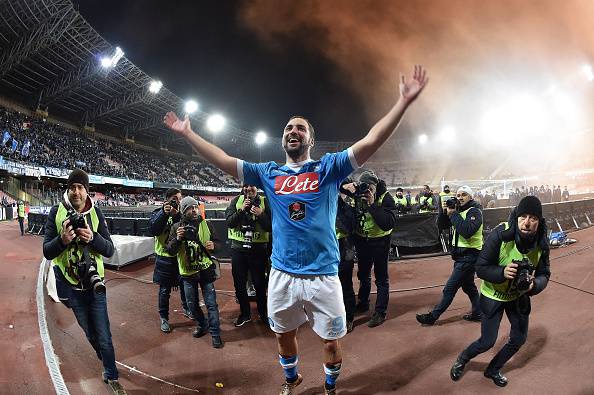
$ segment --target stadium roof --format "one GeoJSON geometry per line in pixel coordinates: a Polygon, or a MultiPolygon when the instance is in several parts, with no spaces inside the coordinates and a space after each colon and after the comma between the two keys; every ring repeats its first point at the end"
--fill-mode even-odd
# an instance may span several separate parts
{"type": "MultiPolygon", "coordinates": [[[[163,128],[162,117],[167,111],[174,110],[183,113],[183,101],[165,86],[156,94],[149,91],[150,76],[124,56],[119,61],[112,69],[101,66],[101,58],[113,56],[117,48],[104,39],[81,15],[69,0],[0,0],[0,85],[6,93],[26,101],[33,107],[48,108],[51,114],[58,114],[83,125],[87,123],[96,125],[97,129],[109,131],[121,136],[135,137],[142,141],[157,141],[166,146],[175,145],[176,141],[172,133],[163,128]]],[[[216,140],[216,144],[240,157],[253,158],[260,148],[254,143],[254,133],[243,130],[227,123],[225,137],[216,140]]],[[[326,152],[334,152],[350,146],[352,142],[329,142],[318,141],[313,152],[314,158],[326,152]]],[[[200,125],[205,122],[209,114],[197,110],[191,117],[200,125]]],[[[280,138],[271,137],[267,144],[280,147],[280,138]]],[[[266,150],[267,159],[274,150],[266,150]]]]}

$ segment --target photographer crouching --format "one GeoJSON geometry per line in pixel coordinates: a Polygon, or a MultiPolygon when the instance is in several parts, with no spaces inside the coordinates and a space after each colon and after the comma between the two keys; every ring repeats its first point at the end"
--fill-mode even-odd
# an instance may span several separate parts
{"type": "Polygon", "coordinates": [[[452,302],[460,286],[469,297],[472,307],[471,313],[463,315],[463,319],[470,321],[480,321],[481,317],[478,292],[474,282],[475,271],[474,266],[483,245],[483,223],[482,212],[480,204],[474,200],[471,188],[467,186],[463,186],[458,189],[455,197],[451,197],[443,202],[445,207],[444,213],[439,216],[443,226],[452,226],[452,250],[451,254],[454,261],[454,268],[443,290],[443,296],[440,302],[430,312],[416,315],[417,322],[426,325],[433,325],[452,302]]]}
{"type": "Polygon", "coordinates": [[[182,198],[180,189],[175,188],[171,188],[166,191],[166,199],[164,205],[152,212],[148,225],[149,232],[154,236],[155,266],[153,276],[153,282],[159,284],[158,303],[158,308],[160,319],[160,328],[162,332],[167,333],[171,332],[171,327],[169,323],[169,305],[171,290],[176,287],[180,287],[180,297],[185,317],[192,319],[186,300],[183,286],[180,286],[179,279],[179,269],[176,255],[168,252],[166,248],[172,225],[181,220],[181,214],[179,210],[179,204],[182,198]]]}
{"type": "Polygon", "coordinates": [[[126,393],[118,381],[118,372],[115,362],[115,356],[107,308],[106,288],[104,281],[104,272],[103,257],[112,257],[114,249],[104,216],[99,208],[94,206],[93,202],[88,195],[89,187],[89,176],[81,169],[75,169],[69,175],[63,201],[51,208],[45,227],[43,253],[46,259],[53,260],[58,296],[64,305],[72,309],[79,324],[103,365],[103,379],[114,393],[119,394],[126,393]]]}
{"type": "Polygon", "coordinates": [[[212,339],[213,348],[222,348],[224,344],[220,335],[220,328],[219,313],[214,284],[216,277],[215,264],[210,253],[215,247],[213,241],[214,237],[213,231],[209,223],[201,217],[198,200],[188,196],[181,199],[180,208],[183,218],[178,222],[174,223],[171,229],[167,249],[168,253],[177,255],[179,269],[188,307],[197,324],[197,328],[192,335],[197,338],[201,337],[210,332],[212,339]],[[201,289],[208,315],[208,323],[199,305],[198,285],[201,289]]]}
{"type": "Polygon", "coordinates": [[[505,363],[520,349],[527,339],[529,318],[531,307],[531,297],[543,291],[547,285],[550,276],[549,247],[545,220],[542,216],[542,208],[540,200],[533,196],[527,196],[520,201],[517,207],[513,209],[507,222],[499,225],[488,236],[476,263],[477,276],[482,279],[480,303],[482,314],[481,337],[466,348],[457,358],[450,370],[451,379],[455,381],[460,379],[466,364],[477,355],[494,347],[504,310],[511,325],[509,340],[492,359],[484,372],[484,376],[493,380],[495,384],[501,387],[507,385],[508,380],[500,371],[505,363]]]}
{"type": "Polygon", "coordinates": [[[358,271],[357,276],[360,282],[358,297],[357,312],[365,312],[369,310],[369,297],[371,289],[371,270],[374,269],[377,296],[374,313],[366,325],[372,328],[382,324],[385,320],[389,299],[389,288],[388,259],[391,242],[391,235],[395,222],[395,203],[392,195],[388,192],[384,181],[379,179],[373,172],[365,171],[359,176],[359,183],[343,184],[343,190],[350,191],[355,203],[354,207],[356,222],[353,238],[358,260],[358,271]]]}
{"type": "Polygon", "coordinates": [[[250,272],[256,293],[256,298],[259,317],[264,324],[268,325],[266,289],[266,267],[268,262],[270,234],[272,227],[271,223],[270,208],[264,196],[259,195],[256,187],[252,185],[243,185],[242,194],[234,198],[230,203],[225,212],[228,226],[228,238],[231,242],[232,272],[236,296],[240,307],[240,314],[234,322],[235,327],[240,327],[251,320],[251,310],[246,285],[250,272]]]}

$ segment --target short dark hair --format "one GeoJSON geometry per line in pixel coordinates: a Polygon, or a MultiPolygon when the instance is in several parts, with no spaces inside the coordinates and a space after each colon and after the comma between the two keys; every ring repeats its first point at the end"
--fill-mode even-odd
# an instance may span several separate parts
{"type": "Polygon", "coordinates": [[[396,192],[403,192],[403,189],[399,187],[397,189],[396,187],[396,192]]]}
{"type": "Polygon", "coordinates": [[[298,115],[294,115],[289,118],[289,122],[292,120],[297,118],[305,120],[308,126],[308,128],[312,139],[313,138],[315,141],[315,133],[314,128],[310,121],[306,118],[304,116],[298,115]]]}
{"type": "Polygon", "coordinates": [[[166,195],[166,199],[170,199],[173,196],[179,193],[181,193],[181,190],[177,188],[169,188],[166,192],[165,197],[166,195]]]}

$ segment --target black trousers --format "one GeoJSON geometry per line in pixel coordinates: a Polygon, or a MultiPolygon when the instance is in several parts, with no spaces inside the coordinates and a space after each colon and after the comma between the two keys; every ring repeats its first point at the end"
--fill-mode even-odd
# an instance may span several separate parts
{"type": "Polygon", "coordinates": [[[232,256],[232,272],[236,296],[240,306],[240,314],[244,317],[251,317],[251,311],[246,287],[246,283],[248,279],[248,271],[251,275],[252,280],[256,293],[256,297],[258,312],[262,319],[267,319],[266,280],[265,275],[266,265],[268,257],[267,248],[256,247],[249,251],[245,251],[236,249],[232,249],[231,258],[232,256]]]}
{"type": "Polygon", "coordinates": [[[354,266],[354,247],[350,238],[346,237],[339,240],[340,261],[338,269],[338,274],[341,284],[343,295],[343,300],[345,307],[347,321],[353,321],[356,308],[356,300],[352,278],[354,266]]]}
{"type": "Polygon", "coordinates": [[[19,226],[20,226],[21,235],[23,236],[24,234],[24,218],[22,217],[18,217],[19,226]]]}
{"type": "Polygon", "coordinates": [[[360,282],[358,297],[359,304],[364,305],[368,305],[371,288],[371,271],[373,267],[375,278],[375,282],[377,290],[377,295],[375,308],[375,312],[385,315],[389,301],[388,255],[389,255],[391,235],[382,237],[368,239],[354,235],[354,241],[357,253],[358,261],[358,271],[357,276],[360,282]]]}
{"type": "Polygon", "coordinates": [[[498,372],[503,366],[521,347],[525,342],[527,337],[529,318],[529,307],[526,314],[520,312],[518,301],[502,302],[480,295],[480,303],[482,315],[481,328],[481,337],[470,345],[460,354],[459,359],[465,363],[479,354],[484,352],[492,348],[497,340],[498,332],[503,314],[505,312],[511,324],[510,336],[507,342],[497,354],[493,358],[490,362],[487,368],[487,372],[498,372]]]}

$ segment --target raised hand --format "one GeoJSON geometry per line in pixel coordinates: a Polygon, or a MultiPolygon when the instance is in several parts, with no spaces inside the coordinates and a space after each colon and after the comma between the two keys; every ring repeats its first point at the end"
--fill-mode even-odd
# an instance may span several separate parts
{"type": "Polygon", "coordinates": [[[192,132],[189,116],[186,114],[183,121],[179,119],[177,115],[173,112],[168,112],[163,119],[165,125],[176,134],[182,137],[186,136],[192,132]]]}
{"type": "Polygon", "coordinates": [[[412,80],[407,81],[404,75],[400,73],[400,80],[399,89],[401,98],[405,100],[409,103],[415,100],[418,95],[423,89],[426,85],[428,81],[428,77],[426,75],[426,70],[420,65],[415,65],[412,80]]]}

